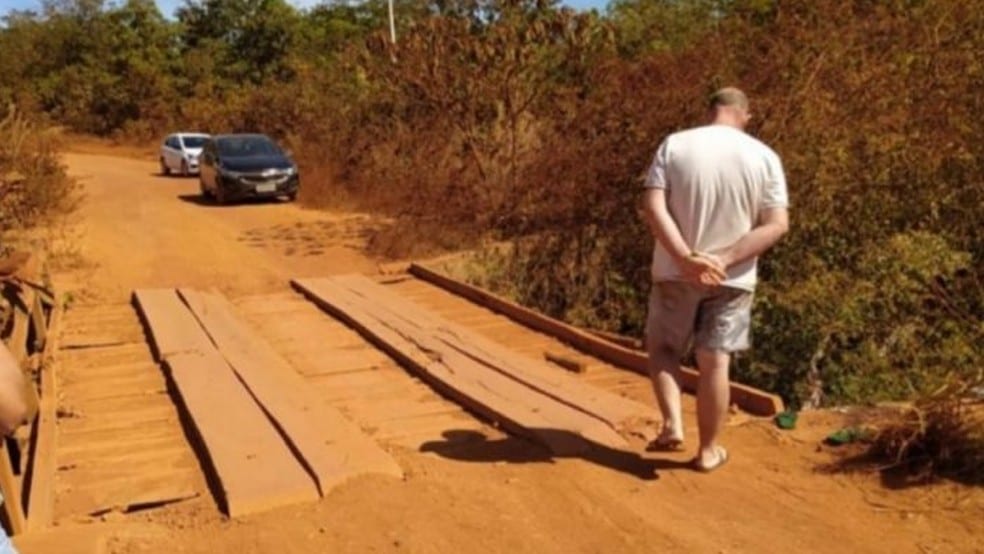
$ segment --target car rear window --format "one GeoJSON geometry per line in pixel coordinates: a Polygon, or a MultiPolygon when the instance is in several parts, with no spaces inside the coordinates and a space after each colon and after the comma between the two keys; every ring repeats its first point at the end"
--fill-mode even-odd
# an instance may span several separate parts
{"type": "Polygon", "coordinates": [[[227,156],[249,156],[262,155],[281,154],[280,149],[269,139],[265,137],[228,137],[216,141],[217,148],[220,155],[227,156]]]}
{"type": "Polygon", "coordinates": [[[201,136],[186,136],[182,138],[185,148],[202,148],[206,141],[207,141],[207,137],[201,136]]]}

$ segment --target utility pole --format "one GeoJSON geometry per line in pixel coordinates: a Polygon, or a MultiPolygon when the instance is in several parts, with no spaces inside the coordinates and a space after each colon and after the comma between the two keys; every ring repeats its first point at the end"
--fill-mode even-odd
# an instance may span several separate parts
{"type": "Polygon", "coordinates": [[[394,13],[394,0],[388,0],[388,9],[389,19],[390,33],[391,43],[396,45],[396,35],[394,13]]]}

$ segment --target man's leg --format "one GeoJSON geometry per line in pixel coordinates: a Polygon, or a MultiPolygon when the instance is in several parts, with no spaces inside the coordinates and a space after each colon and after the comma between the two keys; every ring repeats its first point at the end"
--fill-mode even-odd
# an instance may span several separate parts
{"type": "Polygon", "coordinates": [[[684,437],[682,417],[680,379],[680,367],[679,360],[662,348],[654,348],[649,357],[649,371],[657,401],[663,420],[663,425],[659,436],[661,440],[672,439],[682,441],[684,437]]]}
{"type": "Polygon", "coordinates": [[[681,403],[680,358],[690,339],[696,313],[696,300],[689,284],[674,282],[659,282],[654,284],[650,295],[646,331],[646,342],[648,354],[648,369],[663,421],[657,444],[671,446],[671,441],[682,442],[684,437],[681,403]]]}
{"type": "Polygon", "coordinates": [[[727,287],[721,287],[711,292],[700,306],[695,341],[695,351],[699,373],[697,404],[700,445],[696,462],[701,469],[713,469],[727,460],[727,452],[719,443],[719,437],[727,417],[730,400],[729,368],[731,353],[744,350],[749,347],[751,311],[753,292],[727,287]]]}
{"type": "Polygon", "coordinates": [[[699,348],[696,351],[697,364],[700,372],[697,397],[698,424],[700,439],[700,447],[698,453],[698,462],[701,467],[713,467],[721,462],[721,451],[718,442],[719,435],[726,419],[730,400],[729,377],[730,353],[699,348]]]}

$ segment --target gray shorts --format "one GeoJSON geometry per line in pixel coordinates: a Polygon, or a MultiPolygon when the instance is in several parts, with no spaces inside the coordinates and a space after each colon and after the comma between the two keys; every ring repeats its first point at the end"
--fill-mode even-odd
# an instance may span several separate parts
{"type": "Polygon", "coordinates": [[[676,281],[661,281],[653,284],[650,295],[646,328],[646,344],[650,355],[659,352],[677,359],[682,358],[686,353],[692,338],[695,348],[724,352],[734,352],[748,349],[750,344],[751,309],[754,293],[746,290],[729,287],[710,287],[695,283],[676,281]]]}

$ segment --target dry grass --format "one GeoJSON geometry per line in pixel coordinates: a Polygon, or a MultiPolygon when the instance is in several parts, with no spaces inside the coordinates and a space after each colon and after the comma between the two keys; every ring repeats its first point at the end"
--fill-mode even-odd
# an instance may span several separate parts
{"type": "Polygon", "coordinates": [[[912,478],[919,481],[940,477],[948,477],[974,485],[984,485],[984,400],[978,398],[983,381],[979,378],[969,383],[953,384],[938,390],[912,406],[903,410],[900,419],[881,428],[871,447],[871,454],[892,461],[892,466],[903,470],[912,478]]]}

